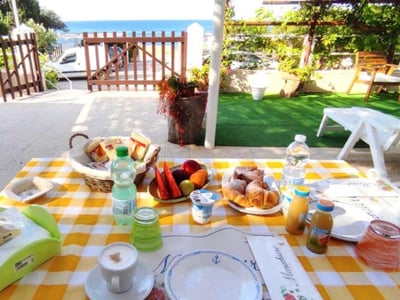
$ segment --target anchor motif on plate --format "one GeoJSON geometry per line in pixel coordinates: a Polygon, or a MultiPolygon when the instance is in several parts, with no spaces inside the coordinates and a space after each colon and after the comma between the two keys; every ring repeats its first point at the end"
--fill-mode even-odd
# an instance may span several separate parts
{"type": "Polygon", "coordinates": [[[214,264],[218,264],[221,263],[221,259],[220,259],[219,255],[215,255],[212,259],[212,261],[214,264]]]}

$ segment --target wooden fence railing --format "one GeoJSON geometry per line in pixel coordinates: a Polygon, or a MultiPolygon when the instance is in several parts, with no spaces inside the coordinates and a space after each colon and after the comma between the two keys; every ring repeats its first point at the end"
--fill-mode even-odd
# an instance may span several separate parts
{"type": "Polygon", "coordinates": [[[187,33],[183,31],[178,35],[173,31],[168,35],[163,31],[159,36],[154,32],[147,36],[145,31],[138,37],[134,31],[130,37],[124,32],[118,36],[115,32],[110,35],[95,33],[91,35],[87,33],[83,33],[83,44],[85,48],[87,80],[88,84],[88,90],[93,91],[93,86],[98,86],[98,90],[102,90],[104,85],[109,90],[114,86],[118,91],[122,87],[128,91],[132,86],[134,90],[144,89],[142,90],[156,89],[157,83],[165,76],[186,74],[187,56],[187,33]],[[94,58],[89,57],[90,53],[89,46],[103,45],[106,53],[95,52],[94,58]],[[105,55],[106,59],[104,64],[99,64],[99,55],[105,55]],[[110,57],[110,48],[116,49],[119,46],[120,52],[113,51],[115,56],[110,57]]]}
{"type": "Polygon", "coordinates": [[[18,92],[19,96],[24,96],[24,92],[30,95],[32,90],[36,92],[44,91],[43,81],[40,66],[36,41],[34,33],[19,35],[15,37],[10,35],[6,36],[0,36],[1,49],[0,60],[0,88],[4,103],[7,101],[7,94],[11,94],[13,100],[18,92]]]}

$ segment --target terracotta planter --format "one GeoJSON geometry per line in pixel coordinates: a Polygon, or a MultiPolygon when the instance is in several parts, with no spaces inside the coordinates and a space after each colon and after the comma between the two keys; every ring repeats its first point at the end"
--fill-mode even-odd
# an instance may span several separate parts
{"type": "Polygon", "coordinates": [[[296,96],[301,83],[300,79],[296,76],[292,74],[286,73],[281,73],[281,76],[284,81],[284,84],[280,92],[280,96],[288,98],[296,96]]]}
{"type": "Polygon", "coordinates": [[[207,93],[202,94],[197,94],[191,97],[186,97],[177,99],[175,109],[178,113],[177,118],[174,118],[168,113],[168,141],[172,143],[181,144],[193,144],[199,142],[201,137],[200,132],[202,126],[207,100],[207,93]]]}

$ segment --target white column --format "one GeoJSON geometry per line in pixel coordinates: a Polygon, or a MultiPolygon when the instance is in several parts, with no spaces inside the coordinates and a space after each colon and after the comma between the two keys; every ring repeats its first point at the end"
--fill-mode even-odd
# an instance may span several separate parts
{"type": "Polygon", "coordinates": [[[16,27],[19,32],[20,24],[19,18],[18,11],[16,4],[16,0],[13,0],[11,1],[13,14],[16,27]]]}
{"type": "Polygon", "coordinates": [[[187,29],[188,38],[187,47],[187,69],[189,74],[192,68],[202,68],[202,55],[204,36],[204,28],[198,23],[192,23],[187,29]]]}
{"type": "Polygon", "coordinates": [[[205,148],[211,149],[215,147],[215,140],[216,128],[217,114],[219,91],[219,83],[221,63],[222,46],[224,22],[225,4],[225,0],[214,0],[213,30],[213,40],[211,50],[211,55],[209,77],[208,99],[207,104],[206,130],[205,137],[205,148]]]}

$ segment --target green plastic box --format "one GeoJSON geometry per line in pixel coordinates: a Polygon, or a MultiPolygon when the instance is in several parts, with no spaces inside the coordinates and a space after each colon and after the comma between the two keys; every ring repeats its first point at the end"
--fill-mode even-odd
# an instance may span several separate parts
{"type": "MultiPolygon", "coordinates": [[[[0,265],[0,291],[26,275],[43,263],[54,256],[59,255],[61,252],[62,238],[56,222],[52,215],[44,208],[38,205],[29,205],[23,210],[23,214],[50,233],[50,237],[44,238],[33,242],[21,248],[10,256],[4,263],[0,265]]],[[[4,211],[5,207],[0,207],[0,211],[4,211]]]]}

